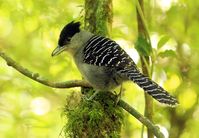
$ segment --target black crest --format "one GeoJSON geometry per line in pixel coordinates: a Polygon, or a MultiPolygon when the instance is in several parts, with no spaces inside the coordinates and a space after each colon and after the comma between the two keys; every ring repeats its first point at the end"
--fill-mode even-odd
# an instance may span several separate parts
{"type": "Polygon", "coordinates": [[[70,43],[70,40],[73,36],[74,35],[79,32],[80,32],[80,24],[81,26],[80,22],[76,22],[72,21],[73,22],[68,23],[62,30],[60,34],[59,43],[58,41],[59,46],[62,46],[68,43],[69,41],[70,43]]]}

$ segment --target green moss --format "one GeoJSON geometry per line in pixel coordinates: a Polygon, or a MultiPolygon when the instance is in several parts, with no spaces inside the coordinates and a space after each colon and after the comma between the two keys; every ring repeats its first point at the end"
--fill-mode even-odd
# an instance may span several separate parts
{"type": "Polygon", "coordinates": [[[85,17],[85,29],[96,34],[98,34],[104,36],[109,36],[109,34],[112,22],[112,15],[113,17],[112,8],[112,1],[110,0],[98,0],[94,1],[90,0],[86,0],[85,7],[86,12],[85,17]]]}
{"type": "MultiPolygon", "coordinates": [[[[64,114],[68,120],[64,129],[65,135],[67,137],[77,138],[81,137],[92,138],[104,138],[102,137],[111,138],[119,138],[120,136],[121,127],[123,118],[123,115],[121,109],[117,106],[115,106],[115,97],[112,93],[108,92],[100,92],[95,98],[94,100],[90,101],[83,99],[77,104],[76,105],[72,104],[68,104],[72,102],[66,102],[69,103],[65,106],[64,113],[64,114]]],[[[71,97],[70,99],[67,100],[71,100],[71,97]]]]}
{"type": "Polygon", "coordinates": [[[109,31],[108,29],[112,26],[110,26],[112,22],[111,20],[112,18],[112,11],[109,9],[110,7],[111,2],[109,5],[109,1],[108,3],[106,0],[105,1],[101,1],[99,0],[98,3],[98,7],[96,11],[96,23],[97,23],[96,27],[97,25],[96,29],[96,33],[101,35],[105,36],[109,35],[109,31]]]}

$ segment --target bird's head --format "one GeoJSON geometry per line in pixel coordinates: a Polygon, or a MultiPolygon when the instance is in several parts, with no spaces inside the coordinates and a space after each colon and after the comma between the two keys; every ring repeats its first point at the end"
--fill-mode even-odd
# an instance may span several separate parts
{"type": "Polygon", "coordinates": [[[68,23],[62,30],[59,37],[58,46],[53,50],[52,55],[53,56],[55,56],[59,54],[68,49],[68,48],[70,44],[71,39],[75,34],[80,32],[80,22],[76,22],[72,21],[73,22],[68,23]]]}

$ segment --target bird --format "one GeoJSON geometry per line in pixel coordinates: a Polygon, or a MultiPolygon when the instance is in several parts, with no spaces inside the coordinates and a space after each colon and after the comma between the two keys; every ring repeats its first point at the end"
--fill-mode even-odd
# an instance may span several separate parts
{"type": "Polygon", "coordinates": [[[156,100],[161,103],[174,107],[178,105],[179,103],[176,98],[172,96],[164,89],[155,82],[148,77],[141,73],[133,60],[115,41],[103,36],[97,35],[85,30],[81,29],[81,23],[78,21],[72,21],[64,26],[60,34],[58,42],[58,46],[54,49],[51,55],[54,56],[58,55],[64,51],[69,52],[72,56],[77,67],[83,77],[95,90],[100,91],[108,91],[113,89],[120,85],[126,81],[131,81],[135,83],[145,91],[148,94],[156,100]]]}

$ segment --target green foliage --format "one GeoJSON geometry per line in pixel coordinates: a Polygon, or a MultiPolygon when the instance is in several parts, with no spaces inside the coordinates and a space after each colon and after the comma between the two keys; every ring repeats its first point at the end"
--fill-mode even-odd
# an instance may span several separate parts
{"type": "Polygon", "coordinates": [[[158,56],[163,57],[163,58],[166,57],[170,57],[174,58],[178,56],[176,55],[175,51],[171,50],[166,50],[164,51],[159,53],[158,56]]]}
{"type": "MultiPolygon", "coordinates": [[[[159,45],[157,51],[157,56],[154,60],[154,66],[153,79],[160,84],[179,100],[180,104],[175,110],[161,106],[155,102],[154,122],[159,124],[170,133],[170,137],[177,138],[198,138],[199,134],[198,130],[199,126],[199,116],[198,112],[199,106],[198,102],[199,90],[199,61],[198,63],[199,55],[199,18],[198,13],[199,1],[193,0],[175,0],[166,11],[162,9],[166,4],[158,5],[162,0],[155,3],[154,5],[152,1],[145,1],[145,10],[146,20],[151,37],[157,33],[157,40],[152,40],[152,44],[159,45]],[[160,36],[169,36],[169,40],[160,36]],[[160,56],[165,58],[158,58],[160,56]]],[[[46,1],[36,0],[0,0],[0,49],[6,53],[22,65],[34,72],[38,72],[42,76],[56,82],[77,79],[82,79],[69,55],[64,53],[55,58],[51,58],[51,52],[56,46],[61,28],[68,22],[79,17],[81,11],[84,4],[84,0],[50,0],[46,1]]],[[[69,96],[72,90],[79,91],[79,89],[54,89],[44,86],[25,77],[13,69],[7,66],[5,62],[0,57],[0,137],[3,138],[46,138],[57,138],[63,126],[63,121],[60,116],[60,109],[65,103],[65,98],[69,96]],[[38,97],[42,97],[47,100],[50,107],[47,113],[37,114],[33,107],[36,107],[44,111],[46,106],[42,108],[41,103],[33,103],[38,97]]],[[[116,0],[113,3],[114,17],[111,38],[121,43],[121,46],[130,51],[138,38],[137,34],[136,9],[132,1],[116,0]]],[[[132,83],[124,83],[125,94],[123,99],[134,107],[142,113],[144,106],[143,95],[143,91],[132,83]]],[[[140,137],[141,125],[137,120],[130,116],[125,116],[126,124],[123,125],[121,137],[134,138],[140,137]]],[[[150,54],[150,48],[143,48],[148,43],[143,41],[140,37],[138,49],[141,53],[146,55],[150,54]]],[[[99,122],[101,115],[95,111],[91,116],[97,116],[96,122],[99,122]]],[[[74,103],[80,103],[76,99],[80,95],[75,95],[77,96],[70,99],[74,99],[74,103]]],[[[117,135],[117,132],[112,131],[111,135],[117,135]]],[[[138,68],[141,62],[138,59],[138,68]]],[[[98,105],[95,101],[93,106],[98,105]]]]}
{"type": "Polygon", "coordinates": [[[64,129],[65,135],[67,137],[72,137],[77,138],[81,137],[98,138],[106,137],[107,138],[119,138],[120,136],[121,130],[121,126],[123,118],[122,109],[117,106],[116,105],[115,101],[116,98],[112,93],[108,92],[101,92],[94,98],[96,99],[92,101],[88,101],[84,99],[81,99],[78,104],[77,101],[74,105],[70,100],[75,100],[68,97],[67,102],[68,104],[66,105],[64,110],[64,114],[68,120],[64,129]],[[84,134],[84,136],[81,135],[84,134]]]}
{"type": "Polygon", "coordinates": [[[145,56],[149,56],[152,51],[152,48],[150,44],[147,40],[146,38],[141,35],[139,35],[135,44],[135,47],[139,54],[145,56]]]}
{"type": "Polygon", "coordinates": [[[169,36],[164,36],[162,37],[161,38],[158,43],[157,48],[160,49],[163,45],[164,47],[164,43],[165,45],[170,38],[169,36]]]}

